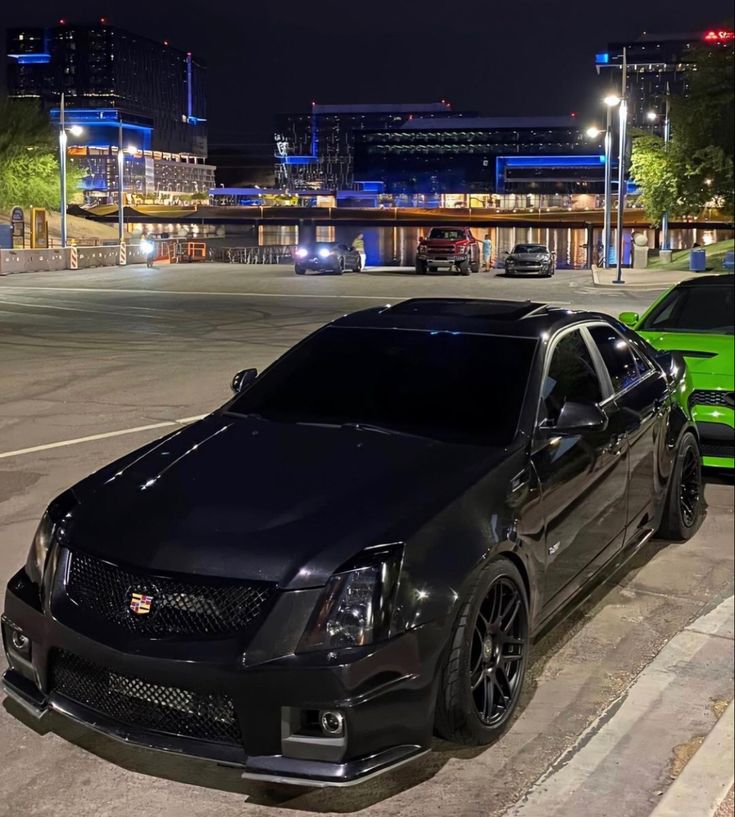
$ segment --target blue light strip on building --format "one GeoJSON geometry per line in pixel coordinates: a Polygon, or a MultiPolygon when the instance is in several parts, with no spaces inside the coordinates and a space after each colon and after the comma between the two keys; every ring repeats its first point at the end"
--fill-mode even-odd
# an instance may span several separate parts
{"type": "Polygon", "coordinates": [[[20,64],[46,64],[50,63],[51,59],[50,53],[35,52],[37,53],[15,54],[7,54],[8,58],[15,59],[20,64]]]}
{"type": "Polygon", "coordinates": [[[598,65],[604,65],[609,64],[610,60],[610,55],[606,52],[602,52],[595,55],[595,63],[598,65]]]}

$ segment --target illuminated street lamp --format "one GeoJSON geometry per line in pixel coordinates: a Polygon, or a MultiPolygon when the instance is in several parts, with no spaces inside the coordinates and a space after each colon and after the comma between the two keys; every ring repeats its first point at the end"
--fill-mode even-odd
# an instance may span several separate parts
{"type": "Polygon", "coordinates": [[[612,181],[611,177],[612,169],[611,165],[612,157],[612,118],[613,108],[619,105],[621,101],[619,96],[611,93],[606,96],[603,101],[606,107],[606,123],[604,144],[605,156],[604,179],[604,209],[603,232],[603,268],[608,268],[611,240],[612,181]]]}
{"type": "Polygon", "coordinates": [[[61,230],[61,244],[64,249],[67,245],[67,199],[66,184],[67,174],[66,169],[68,137],[68,133],[75,137],[79,137],[84,133],[84,129],[78,125],[72,125],[67,129],[65,122],[65,106],[64,95],[62,92],[60,102],[59,139],[60,192],[61,230]]]}

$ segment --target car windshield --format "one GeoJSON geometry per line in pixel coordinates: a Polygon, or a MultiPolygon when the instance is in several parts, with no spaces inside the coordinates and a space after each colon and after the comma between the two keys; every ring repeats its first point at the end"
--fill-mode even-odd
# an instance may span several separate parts
{"type": "Polygon", "coordinates": [[[336,425],[363,424],[398,433],[408,433],[447,441],[496,445],[507,445],[515,435],[535,348],[536,340],[449,332],[337,327],[328,327],[307,339],[276,362],[237,399],[229,410],[241,414],[254,414],[265,420],[336,425]]]}
{"type": "Polygon", "coordinates": [[[548,250],[546,246],[538,244],[517,244],[513,250],[513,253],[548,253],[548,250]]]}
{"type": "Polygon", "coordinates": [[[722,334],[732,335],[734,331],[735,315],[734,299],[735,287],[731,285],[684,286],[674,289],[651,313],[645,320],[640,328],[645,331],[665,331],[722,334]]]}
{"type": "Polygon", "coordinates": [[[429,239],[446,240],[456,241],[457,240],[464,240],[465,234],[463,230],[438,228],[433,228],[429,234],[429,239]]]}

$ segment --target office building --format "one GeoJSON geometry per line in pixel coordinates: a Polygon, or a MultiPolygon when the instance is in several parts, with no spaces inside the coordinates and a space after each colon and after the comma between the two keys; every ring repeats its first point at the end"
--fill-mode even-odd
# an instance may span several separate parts
{"type": "Polygon", "coordinates": [[[500,196],[507,194],[586,194],[603,192],[604,163],[599,140],[590,141],[573,117],[524,117],[508,118],[488,117],[446,118],[439,122],[413,118],[398,129],[362,131],[355,134],[354,151],[354,182],[363,185],[379,185],[384,193],[394,195],[494,194],[500,196]]]}
{"type": "Polygon", "coordinates": [[[309,113],[281,114],[276,119],[275,146],[277,185],[283,188],[296,189],[314,188],[338,190],[350,190],[354,184],[353,164],[355,135],[363,130],[396,129],[415,119],[434,120],[449,117],[459,118],[470,114],[452,112],[451,103],[443,101],[432,103],[398,104],[358,104],[346,105],[313,103],[309,113]]]}
{"type": "Polygon", "coordinates": [[[75,25],[62,20],[52,27],[10,29],[7,35],[7,84],[10,97],[38,99],[49,112],[53,122],[58,123],[62,92],[64,96],[66,124],[82,126],[83,134],[70,140],[69,155],[85,172],[85,194],[89,200],[116,200],[118,143],[126,148],[126,192],[132,199],[167,200],[205,193],[214,181],[214,168],[206,164],[207,146],[205,67],[191,54],[101,21],[93,24],[75,25]]]}

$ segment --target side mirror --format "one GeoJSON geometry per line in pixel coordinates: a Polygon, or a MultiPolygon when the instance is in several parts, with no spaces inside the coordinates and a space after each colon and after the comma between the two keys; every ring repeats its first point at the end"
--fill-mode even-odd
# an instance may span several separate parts
{"type": "Polygon", "coordinates": [[[564,436],[571,436],[582,433],[591,432],[600,432],[606,430],[608,423],[608,418],[605,412],[596,404],[567,401],[562,408],[557,422],[552,426],[544,427],[552,433],[564,436]]]}
{"type": "Polygon", "coordinates": [[[234,394],[238,394],[241,392],[256,379],[258,372],[256,368],[249,368],[237,372],[234,376],[231,383],[231,388],[234,394]]]}
{"type": "Polygon", "coordinates": [[[639,323],[640,317],[638,313],[634,312],[627,311],[619,314],[619,318],[620,322],[629,327],[633,328],[639,323]]]}

